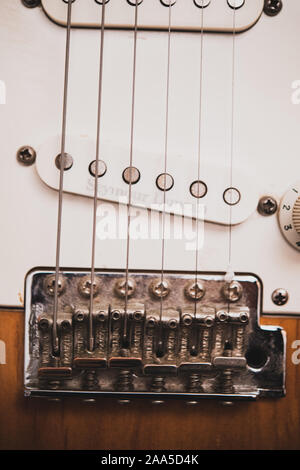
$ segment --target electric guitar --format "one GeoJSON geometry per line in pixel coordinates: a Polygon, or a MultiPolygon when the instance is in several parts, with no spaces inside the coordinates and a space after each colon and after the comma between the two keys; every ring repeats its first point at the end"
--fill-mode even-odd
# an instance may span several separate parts
{"type": "Polygon", "coordinates": [[[0,449],[300,449],[300,296],[299,281],[300,232],[299,126],[300,112],[300,2],[293,0],[2,0],[0,6],[1,197],[0,296],[0,449]]]}

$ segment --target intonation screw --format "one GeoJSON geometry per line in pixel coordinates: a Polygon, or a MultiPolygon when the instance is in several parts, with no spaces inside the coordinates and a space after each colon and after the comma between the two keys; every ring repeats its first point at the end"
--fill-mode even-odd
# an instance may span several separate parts
{"type": "Polygon", "coordinates": [[[184,325],[185,326],[190,326],[193,322],[193,317],[191,315],[187,314],[185,314],[182,318],[182,322],[184,325]]]}
{"type": "Polygon", "coordinates": [[[36,152],[32,147],[28,146],[24,146],[20,148],[17,153],[17,160],[24,165],[28,166],[32,165],[35,162],[36,158],[36,152]]]}
{"type": "Polygon", "coordinates": [[[153,317],[149,317],[151,318],[148,318],[146,325],[147,323],[147,327],[154,328],[156,324],[156,319],[153,317]]]}
{"type": "Polygon", "coordinates": [[[224,295],[225,299],[231,302],[236,302],[240,299],[242,295],[243,289],[240,283],[236,281],[232,281],[224,284],[222,291],[223,295],[224,295]]]}
{"type": "Polygon", "coordinates": [[[283,6],[282,1],[283,0],[265,0],[264,8],[264,12],[269,16],[275,16],[281,11],[283,6]]]}
{"type": "Polygon", "coordinates": [[[168,296],[170,292],[170,288],[168,283],[166,280],[160,281],[162,280],[154,280],[150,285],[150,290],[153,295],[158,298],[164,298],[168,296]]]}
{"type": "Polygon", "coordinates": [[[274,303],[275,304],[279,306],[282,306],[286,304],[289,298],[289,295],[286,289],[281,288],[277,288],[272,294],[272,300],[274,303]]]}
{"type": "Polygon", "coordinates": [[[22,0],[22,2],[25,7],[32,8],[39,6],[41,4],[41,0],[22,0]]]}
{"type": "Polygon", "coordinates": [[[61,329],[65,331],[66,332],[71,330],[71,326],[72,326],[69,320],[63,320],[60,325],[61,329]]]}
{"type": "Polygon", "coordinates": [[[228,313],[225,311],[222,310],[218,312],[217,313],[216,315],[217,317],[220,322],[224,322],[228,320],[228,313]]]}
{"type": "Polygon", "coordinates": [[[205,289],[203,284],[201,282],[197,281],[198,282],[193,282],[188,284],[185,288],[185,296],[192,300],[200,300],[204,297],[205,293],[205,289]]]}
{"type": "Polygon", "coordinates": [[[48,319],[46,318],[41,318],[38,323],[39,327],[42,331],[47,331],[49,328],[50,324],[48,319]]]}
{"type": "Polygon", "coordinates": [[[84,313],[79,310],[75,312],[74,317],[74,321],[80,323],[84,321],[85,320],[85,316],[84,313]]]}
{"type": "MultiPolygon", "coordinates": [[[[44,283],[44,287],[48,295],[49,295],[53,296],[55,293],[55,275],[49,275],[51,276],[47,276],[44,283]]],[[[65,288],[65,281],[63,277],[61,276],[59,276],[58,281],[58,295],[60,295],[64,292],[65,288]]]]}
{"type": "Polygon", "coordinates": [[[249,321],[249,313],[247,312],[241,312],[239,316],[239,319],[241,323],[248,323],[249,321]]]}
{"type": "Polygon", "coordinates": [[[134,294],[135,288],[135,283],[132,279],[128,279],[128,281],[125,280],[127,279],[121,279],[117,281],[114,287],[114,290],[116,294],[120,297],[124,298],[126,295],[126,290],[127,292],[127,296],[130,297],[134,294]]]}
{"type": "Polygon", "coordinates": [[[277,212],[278,206],[277,202],[274,198],[269,196],[265,196],[260,199],[258,206],[258,210],[261,215],[263,215],[267,216],[275,214],[277,212]]]}

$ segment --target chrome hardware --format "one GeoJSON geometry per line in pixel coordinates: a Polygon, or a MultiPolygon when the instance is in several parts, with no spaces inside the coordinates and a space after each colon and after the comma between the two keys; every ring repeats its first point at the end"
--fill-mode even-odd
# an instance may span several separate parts
{"type": "Polygon", "coordinates": [[[166,280],[156,279],[151,282],[150,287],[150,291],[155,297],[160,299],[168,296],[170,292],[170,288],[169,284],[166,280]]]}
{"type": "Polygon", "coordinates": [[[41,0],[22,0],[23,5],[28,8],[34,8],[38,6],[40,6],[41,2],[41,0]]]}
{"type": "MultiPolygon", "coordinates": [[[[64,171],[66,171],[72,168],[73,164],[73,159],[71,155],[67,153],[65,153],[64,156],[64,171]]],[[[61,168],[61,161],[62,159],[60,153],[55,159],[55,164],[58,170],[62,169],[61,168]]]]}
{"type": "Polygon", "coordinates": [[[47,270],[36,270],[29,274],[26,281],[26,322],[25,387],[26,395],[37,396],[79,395],[85,400],[94,399],[99,395],[115,395],[125,403],[133,395],[142,395],[159,404],[169,396],[182,397],[191,404],[207,396],[226,402],[244,398],[252,399],[262,396],[284,396],[284,375],[285,345],[284,334],[279,327],[259,327],[260,302],[262,288],[258,279],[254,275],[238,274],[232,282],[237,286],[238,298],[229,303],[224,297],[224,274],[199,273],[199,283],[205,287],[205,301],[198,302],[192,297],[186,295],[186,287],[195,284],[195,273],[164,272],[164,287],[169,295],[153,295],[153,287],[159,288],[159,272],[130,272],[130,279],[134,288],[125,308],[125,298],[115,289],[124,281],[123,272],[111,271],[95,271],[95,284],[99,289],[94,301],[94,311],[90,317],[89,272],[74,270],[62,270],[60,279],[63,287],[58,298],[57,329],[59,344],[58,356],[52,353],[53,312],[54,300],[52,293],[54,273],[47,270]],[[90,320],[93,324],[94,347],[92,352],[88,348],[90,320]]]}
{"type": "Polygon", "coordinates": [[[173,177],[169,174],[167,173],[163,173],[158,176],[156,180],[156,184],[159,190],[160,189],[162,191],[167,191],[171,190],[174,185],[174,181],[173,177]]]}
{"type": "Polygon", "coordinates": [[[24,146],[20,148],[17,153],[17,160],[24,165],[29,166],[35,163],[36,157],[36,152],[32,147],[28,146],[24,146]]]}
{"type": "Polygon", "coordinates": [[[125,183],[130,184],[136,184],[140,179],[140,173],[138,169],[134,167],[127,167],[123,172],[123,179],[125,183]]]}
{"type": "Polygon", "coordinates": [[[205,293],[205,288],[203,284],[198,281],[197,282],[193,282],[188,284],[185,288],[185,293],[187,297],[188,298],[194,300],[200,300],[204,297],[205,293]]]}
{"type": "Polygon", "coordinates": [[[145,313],[144,310],[144,306],[138,304],[134,305],[129,303],[125,312],[124,308],[111,308],[110,312],[111,314],[109,337],[110,337],[109,354],[109,366],[119,368],[133,368],[142,366],[142,354],[144,333],[143,329],[145,313]]]}
{"type": "Polygon", "coordinates": [[[127,282],[125,278],[117,281],[114,288],[115,292],[119,297],[123,298],[127,297],[131,297],[134,293],[135,289],[135,284],[133,280],[129,278],[127,282]]]}
{"type": "Polygon", "coordinates": [[[96,370],[87,370],[84,375],[83,378],[83,388],[87,390],[92,391],[99,390],[99,383],[96,370]]]}
{"type": "Polygon", "coordinates": [[[267,196],[261,198],[258,205],[258,210],[260,214],[268,216],[275,214],[277,212],[278,206],[277,201],[273,197],[267,196]]]}
{"type": "Polygon", "coordinates": [[[134,387],[133,385],[133,381],[132,372],[127,370],[121,370],[117,379],[116,386],[116,390],[126,392],[133,391],[134,387]]]}
{"type": "Polygon", "coordinates": [[[288,301],[289,297],[289,295],[286,289],[281,288],[277,288],[272,294],[272,299],[275,305],[281,306],[285,305],[288,301]]]}
{"type": "Polygon", "coordinates": [[[236,281],[232,281],[230,282],[226,282],[223,287],[222,290],[224,296],[227,301],[231,302],[236,302],[241,298],[242,292],[242,287],[240,283],[236,281]]]}
{"type": "MultiPolygon", "coordinates": [[[[50,275],[46,277],[44,283],[44,289],[48,295],[54,296],[55,288],[55,275],[50,275]]],[[[64,278],[60,275],[58,279],[58,295],[60,295],[64,292],[65,288],[66,287],[64,278]]]]}
{"type": "Polygon", "coordinates": [[[204,182],[197,180],[198,181],[194,181],[190,186],[190,192],[193,197],[198,198],[202,198],[206,195],[208,190],[207,186],[204,182]]]}
{"type": "Polygon", "coordinates": [[[264,8],[264,12],[269,16],[276,16],[282,9],[283,5],[282,0],[265,0],[264,8]]]}
{"type": "Polygon", "coordinates": [[[211,0],[194,0],[194,4],[198,7],[201,8],[206,8],[211,2],[211,0]]]}
{"type": "MultiPolygon", "coordinates": [[[[107,171],[107,166],[105,162],[101,160],[99,160],[98,165],[98,177],[100,177],[104,176],[107,171]]],[[[90,174],[94,177],[96,176],[96,162],[95,160],[91,162],[89,166],[89,170],[90,174]]]]}
{"type": "Polygon", "coordinates": [[[236,188],[230,187],[225,190],[223,194],[223,198],[225,203],[230,206],[234,206],[238,204],[239,203],[241,199],[241,195],[240,191],[236,188]]]}
{"type": "Polygon", "coordinates": [[[245,0],[227,0],[228,5],[233,9],[238,9],[245,5],[245,0]]]}
{"type": "MultiPolygon", "coordinates": [[[[91,289],[92,285],[91,284],[91,280],[90,276],[86,276],[79,280],[80,281],[78,285],[78,290],[81,296],[88,298],[90,297],[91,293],[91,289]]],[[[99,292],[100,288],[100,284],[98,279],[96,277],[93,282],[93,296],[96,296],[99,292]]]]}

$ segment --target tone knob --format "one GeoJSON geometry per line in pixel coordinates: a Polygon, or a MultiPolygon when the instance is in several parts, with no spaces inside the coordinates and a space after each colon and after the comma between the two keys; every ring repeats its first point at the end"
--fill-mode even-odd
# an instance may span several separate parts
{"type": "Polygon", "coordinates": [[[294,227],[297,233],[300,235],[300,196],[299,196],[296,201],[293,208],[292,219],[294,227]]]}
{"type": "Polygon", "coordinates": [[[283,235],[286,240],[296,249],[300,252],[300,182],[298,182],[286,192],[281,201],[279,210],[278,215],[279,224],[283,235]]]}

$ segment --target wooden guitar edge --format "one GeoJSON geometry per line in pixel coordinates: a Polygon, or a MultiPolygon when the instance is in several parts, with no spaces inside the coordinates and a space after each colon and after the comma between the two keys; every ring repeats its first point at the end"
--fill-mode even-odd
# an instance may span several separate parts
{"type": "Polygon", "coordinates": [[[300,318],[288,318],[266,317],[261,319],[261,324],[282,326],[287,332],[287,396],[280,399],[262,399],[255,402],[239,402],[230,407],[225,407],[214,401],[204,400],[196,406],[187,406],[184,402],[171,401],[163,405],[155,406],[141,400],[135,400],[129,405],[118,405],[115,400],[104,399],[94,404],[85,403],[76,398],[66,399],[60,402],[51,402],[45,399],[23,397],[23,357],[24,335],[24,315],[22,311],[8,311],[0,310],[0,449],[59,449],[136,450],[167,449],[174,450],[229,449],[300,449],[300,365],[293,364],[292,355],[296,351],[291,347],[295,341],[300,339],[300,318]]]}

